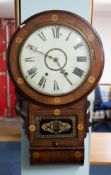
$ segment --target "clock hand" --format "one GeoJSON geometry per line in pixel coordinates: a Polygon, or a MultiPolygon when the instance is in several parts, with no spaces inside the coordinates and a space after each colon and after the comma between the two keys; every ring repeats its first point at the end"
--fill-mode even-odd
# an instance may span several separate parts
{"type": "Polygon", "coordinates": [[[61,71],[61,72],[69,83],[70,83],[71,87],[73,85],[71,81],[69,80],[67,76],[69,74],[61,67],[60,63],[59,63],[57,58],[56,57],[55,61],[59,67],[61,71]]]}
{"type": "Polygon", "coordinates": [[[28,47],[35,52],[41,53],[42,54],[50,58],[51,60],[52,58],[54,62],[56,62],[60,69],[62,74],[63,74],[66,79],[71,85],[72,86],[73,85],[69,79],[68,80],[67,74],[69,73],[65,72],[65,71],[61,66],[59,62],[58,63],[58,58],[55,58],[47,54],[45,54],[45,53],[38,50],[37,47],[33,46],[29,44],[28,43],[28,47]]]}
{"type": "Polygon", "coordinates": [[[46,54],[45,53],[38,50],[37,47],[30,45],[28,45],[29,48],[35,52],[41,53],[41,54],[46,56],[50,58],[51,59],[56,59],[51,56],[46,54]]]}

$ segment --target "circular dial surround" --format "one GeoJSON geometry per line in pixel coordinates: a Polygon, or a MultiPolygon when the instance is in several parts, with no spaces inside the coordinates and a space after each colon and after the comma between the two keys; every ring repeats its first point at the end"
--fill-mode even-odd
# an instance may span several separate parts
{"type": "Polygon", "coordinates": [[[78,30],[65,25],[53,24],[43,26],[38,28],[30,34],[21,47],[19,57],[19,61],[20,69],[24,78],[29,85],[35,90],[43,94],[51,96],[61,96],[69,93],[75,90],[84,83],[88,75],[90,68],[92,59],[91,56],[89,44],[86,42],[85,38],[78,30]]]}
{"type": "MultiPolygon", "coordinates": [[[[75,14],[69,12],[57,10],[42,12],[33,16],[25,21],[17,30],[14,35],[9,45],[7,52],[7,64],[10,75],[14,83],[16,88],[27,100],[32,102],[39,103],[47,105],[64,105],[73,102],[77,101],[86,96],[94,89],[98,82],[102,74],[104,66],[104,53],[101,41],[99,37],[93,28],[82,18],[75,14]],[[44,92],[44,90],[40,91],[30,87],[35,85],[30,85],[28,81],[24,78],[27,72],[22,73],[22,64],[20,60],[20,56],[22,52],[19,52],[22,50],[23,46],[32,33],[37,31],[49,25],[57,26],[62,25],[60,26],[65,26],[66,31],[72,30],[78,33],[79,37],[83,37],[86,42],[87,50],[90,45],[90,49],[91,59],[87,65],[89,69],[85,75],[83,81],[79,81],[78,86],[71,89],[71,87],[65,92],[58,92],[61,94],[58,94],[57,85],[55,81],[56,96],[54,90],[54,80],[52,81],[53,83],[51,95],[45,94],[50,92],[44,92]]],[[[38,53],[44,62],[45,69],[52,73],[58,73],[60,78],[61,75],[64,82],[65,80],[65,84],[70,84],[65,77],[67,75],[68,78],[70,78],[68,74],[60,73],[60,67],[64,70],[68,64],[69,58],[66,45],[72,37],[70,39],[70,34],[68,41],[65,41],[68,36],[62,35],[64,34],[63,29],[62,28],[61,36],[58,38],[63,41],[63,36],[64,36],[64,40],[66,49],[60,48],[58,41],[56,46],[51,47],[46,50],[39,50],[40,53],[36,52],[36,48],[31,46],[35,51],[34,56],[38,53]],[[50,62],[52,59],[52,53],[62,55],[63,58],[59,68],[55,62],[50,62]],[[45,55],[43,55],[45,51],[45,55]]],[[[30,52],[27,58],[23,58],[28,61],[32,59],[31,65],[34,59],[30,56],[32,52],[28,45],[26,49],[30,52]]],[[[47,40],[39,42],[39,47],[43,49],[43,44],[45,44],[50,36],[45,35],[47,40]]],[[[32,76],[35,76],[35,69],[29,69],[29,74],[32,74],[32,76]]],[[[74,69],[74,66],[73,69],[67,69],[68,73],[74,69]]],[[[74,45],[73,46],[73,54],[75,54],[74,45]]],[[[49,75],[47,76],[47,72],[45,70],[45,76],[49,77],[49,75]]],[[[53,36],[53,41],[58,39],[53,36]]],[[[53,60],[58,61],[58,57],[55,59],[55,56],[53,60]]],[[[59,81],[59,89],[61,83],[59,81]]],[[[52,36],[52,31],[50,31],[51,35],[52,36]]],[[[81,66],[80,69],[84,69],[81,66]]],[[[47,79],[46,83],[49,81],[47,79]]],[[[58,35],[55,36],[58,37],[58,35]]],[[[83,62],[83,57],[82,60],[83,62]]],[[[72,76],[72,71],[71,74],[72,76]]]]}

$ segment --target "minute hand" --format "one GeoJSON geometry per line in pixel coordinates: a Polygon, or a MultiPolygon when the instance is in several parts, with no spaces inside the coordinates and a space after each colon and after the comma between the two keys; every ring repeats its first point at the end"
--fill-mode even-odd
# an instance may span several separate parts
{"type": "Polygon", "coordinates": [[[67,71],[66,73],[64,69],[63,69],[58,61],[58,60],[57,58],[56,62],[60,69],[62,74],[63,74],[66,79],[70,84],[72,86],[73,85],[71,81],[69,80],[67,76],[67,71]]]}
{"type": "Polygon", "coordinates": [[[30,45],[28,45],[29,48],[35,52],[37,52],[50,58],[51,59],[55,59],[53,57],[43,52],[39,51],[37,47],[30,45]]]}

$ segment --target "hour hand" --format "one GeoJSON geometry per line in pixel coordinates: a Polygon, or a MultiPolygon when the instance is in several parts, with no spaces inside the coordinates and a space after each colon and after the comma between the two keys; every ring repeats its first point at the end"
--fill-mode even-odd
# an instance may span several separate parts
{"type": "Polygon", "coordinates": [[[64,76],[71,86],[73,85],[71,81],[69,80],[67,76],[69,74],[63,69],[61,69],[61,72],[64,76]]]}

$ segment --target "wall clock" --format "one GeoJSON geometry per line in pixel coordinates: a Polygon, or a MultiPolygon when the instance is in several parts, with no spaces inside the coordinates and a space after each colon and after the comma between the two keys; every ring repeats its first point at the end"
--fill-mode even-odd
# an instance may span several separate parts
{"type": "Polygon", "coordinates": [[[102,45],[99,37],[93,28],[82,18],[75,14],[69,12],[52,10],[54,11],[46,11],[35,15],[26,20],[16,31],[9,45],[7,56],[7,63],[9,72],[15,86],[17,96],[16,107],[17,113],[24,119],[25,125],[25,130],[30,143],[30,164],[51,163],[74,163],[83,164],[84,160],[84,139],[88,130],[89,121],[88,120],[89,113],[87,112],[88,104],[87,97],[97,84],[102,74],[104,62],[104,55],[102,45]]]}

